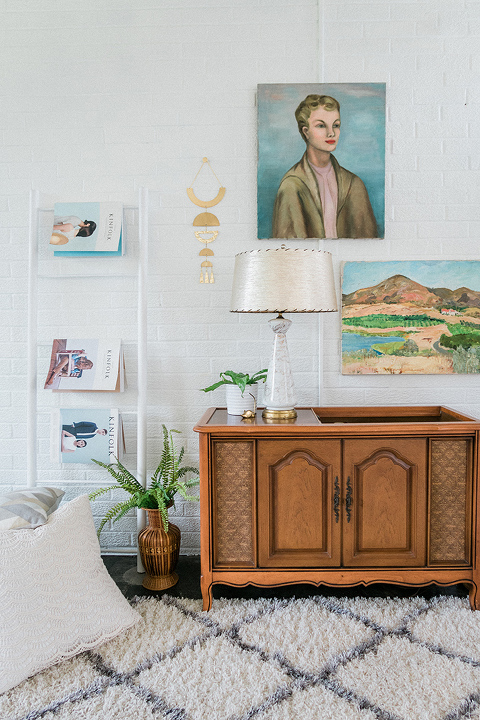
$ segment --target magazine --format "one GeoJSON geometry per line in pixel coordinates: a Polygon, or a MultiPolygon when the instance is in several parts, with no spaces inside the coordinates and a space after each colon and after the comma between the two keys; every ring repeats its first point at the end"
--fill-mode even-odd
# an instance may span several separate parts
{"type": "Polygon", "coordinates": [[[93,463],[93,459],[106,463],[113,463],[123,456],[124,444],[123,427],[118,409],[81,408],[81,409],[62,408],[52,411],[51,434],[51,462],[72,463],[93,463]]]}
{"type": "Polygon", "coordinates": [[[54,218],[50,244],[54,249],[54,256],[79,256],[122,255],[124,251],[122,236],[123,207],[121,203],[115,202],[78,202],[74,203],[55,203],[54,208],[54,218]]]}
{"type": "Polygon", "coordinates": [[[45,389],[75,391],[111,391],[123,392],[125,388],[124,360],[121,339],[53,339],[50,362],[44,386],[45,389]]]}

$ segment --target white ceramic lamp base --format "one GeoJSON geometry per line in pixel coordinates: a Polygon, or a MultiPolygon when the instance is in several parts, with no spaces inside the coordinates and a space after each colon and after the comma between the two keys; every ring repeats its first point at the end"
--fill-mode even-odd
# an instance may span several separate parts
{"type": "Polygon", "coordinates": [[[273,352],[265,385],[265,408],[262,414],[264,418],[274,420],[291,419],[298,416],[294,408],[297,401],[291,369],[286,337],[286,333],[292,322],[280,315],[278,317],[269,321],[269,325],[275,334],[273,352]]]}

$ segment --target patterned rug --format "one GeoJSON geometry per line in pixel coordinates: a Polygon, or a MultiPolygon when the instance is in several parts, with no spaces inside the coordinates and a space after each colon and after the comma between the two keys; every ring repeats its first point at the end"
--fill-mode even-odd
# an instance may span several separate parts
{"type": "Polygon", "coordinates": [[[445,595],[431,599],[345,598],[335,599],[318,596],[300,600],[215,600],[211,613],[201,612],[201,601],[167,597],[135,599],[134,603],[143,618],[134,628],[97,649],[41,672],[0,697],[0,718],[7,720],[150,720],[157,717],[172,720],[349,720],[459,720],[464,717],[480,720],[480,612],[471,612],[465,599],[445,595]]]}

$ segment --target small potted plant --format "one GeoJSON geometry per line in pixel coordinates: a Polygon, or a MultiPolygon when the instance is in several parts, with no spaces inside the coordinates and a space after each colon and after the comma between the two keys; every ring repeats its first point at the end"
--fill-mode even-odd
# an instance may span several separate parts
{"type": "Polygon", "coordinates": [[[139,549],[146,576],[142,586],[152,590],[163,590],[174,585],[178,580],[178,576],[174,571],[179,556],[180,546],[180,529],[168,520],[168,509],[174,505],[175,494],[179,493],[186,500],[195,501],[200,498],[188,494],[188,489],[199,483],[198,468],[189,466],[181,466],[184,450],[184,446],[178,452],[173,439],[173,433],[179,433],[179,430],[169,430],[162,424],[163,440],[163,448],[160,461],[150,480],[149,485],[144,488],[141,484],[117,458],[117,463],[107,464],[97,460],[92,461],[105,468],[117,483],[97,490],[89,494],[89,499],[93,500],[111,490],[124,489],[131,497],[114,505],[106,514],[99,525],[98,536],[108,521],[116,522],[132,508],[146,509],[148,519],[148,526],[139,532],[138,539],[139,549]],[[183,479],[188,472],[194,472],[196,477],[189,480],[183,479]]]}
{"type": "Polygon", "coordinates": [[[241,415],[246,411],[256,409],[258,389],[258,384],[260,381],[265,382],[267,375],[267,368],[254,373],[251,377],[248,373],[237,373],[230,370],[220,373],[221,380],[201,390],[205,392],[210,392],[223,385],[226,385],[226,396],[227,410],[228,414],[237,415],[241,415]]]}

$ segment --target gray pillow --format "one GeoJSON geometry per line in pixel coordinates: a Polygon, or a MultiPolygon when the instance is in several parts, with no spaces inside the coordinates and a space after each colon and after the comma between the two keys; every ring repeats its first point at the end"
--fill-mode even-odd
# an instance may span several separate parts
{"type": "Polygon", "coordinates": [[[34,487],[14,491],[0,495],[0,531],[14,529],[34,528],[46,523],[49,515],[57,509],[65,492],[61,489],[49,487],[34,487]]]}

